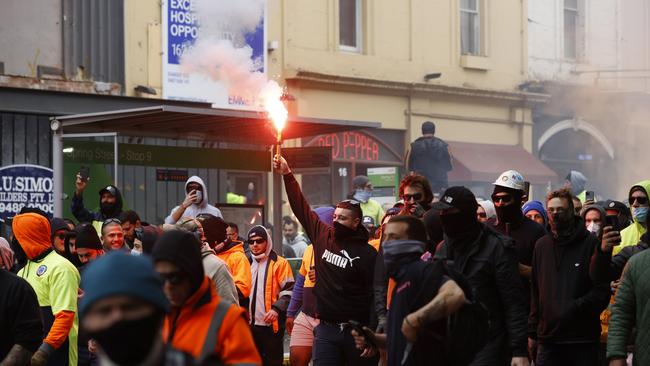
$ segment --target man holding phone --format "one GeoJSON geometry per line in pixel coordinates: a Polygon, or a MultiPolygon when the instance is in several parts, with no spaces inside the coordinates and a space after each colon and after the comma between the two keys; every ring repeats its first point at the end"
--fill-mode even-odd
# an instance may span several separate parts
{"type": "Polygon", "coordinates": [[[83,198],[83,194],[90,179],[88,168],[82,167],[76,175],[75,190],[72,198],[71,207],[71,211],[76,219],[80,222],[92,222],[96,221],[101,222],[111,218],[116,218],[121,214],[123,205],[121,193],[117,187],[113,185],[109,185],[103,188],[99,191],[100,205],[100,212],[95,212],[89,211],[84,205],[83,198]]]}
{"type": "Polygon", "coordinates": [[[170,214],[165,220],[165,224],[174,224],[182,217],[187,217],[196,218],[199,214],[206,213],[222,219],[223,217],[219,209],[213,206],[208,203],[207,190],[205,184],[201,178],[197,176],[192,176],[187,181],[185,185],[186,197],[179,205],[173,208],[170,214]]]}

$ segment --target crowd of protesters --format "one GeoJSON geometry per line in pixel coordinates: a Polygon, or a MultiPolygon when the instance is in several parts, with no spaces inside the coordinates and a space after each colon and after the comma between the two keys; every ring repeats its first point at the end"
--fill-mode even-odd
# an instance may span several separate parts
{"type": "Polygon", "coordinates": [[[333,206],[311,207],[285,159],[275,156],[273,169],[282,176],[293,216],[285,216],[279,226],[283,234],[282,253],[275,253],[271,234],[265,226],[254,226],[245,233],[207,201],[207,187],[200,177],[191,177],[185,184],[186,196],[159,225],[144,222],[135,211],[124,211],[119,187],[110,185],[99,191],[99,212],[91,212],[84,206],[85,181],[78,175],[71,208],[75,220],[51,218],[37,208],[25,208],[11,220],[12,238],[0,240],[0,366],[149,365],[323,365],[650,365],[650,257],[648,233],[650,180],[631,185],[627,203],[611,200],[597,201],[584,174],[570,171],[564,186],[552,191],[542,200],[529,200],[528,187],[522,174],[512,169],[496,177],[490,199],[477,198],[467,187],[445,187],[449,156],[446,144],[434,138],[435,127],[427,122],[422,128],[426,138],[412,146],[409,168],[426,159],[427,149],[439,149],[444,163],[440,171],[409,172],[400,183],[398,201],[386,211],[372,197],[373,186],[367,176],[355,176],[351,196],[333,206]],[[295,274],[285,257],[303,259],[295,274]],[[289,336],[289,357],[285,361],[285,334],[289,336]]]}

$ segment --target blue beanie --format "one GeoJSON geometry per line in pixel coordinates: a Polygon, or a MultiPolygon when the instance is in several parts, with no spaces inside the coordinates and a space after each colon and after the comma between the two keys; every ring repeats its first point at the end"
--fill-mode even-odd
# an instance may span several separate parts
{"type": "Polygon", "coordinates": [[[335,209],[334,207],[329,207],[325,206],[323,207],[319,207],[313,210],[318,215],[320,220],[325,223],[329,226],[333,226],[333,216],[335,209]]]}
{"type": "Polygon", "coordinates": [[[150,304],[166,313],[169,311],[169,303],[163,292],[163,283],[154,270],[151,260],[144,256],[132,256],[120,251],[115,251],[107,254],[90,263],[83,273],[81,282],[84,295],[80,300],[79,309],[81,318],[95,302],[111,296],[124,295],[135,297],[150,304]]]}
{"type": "Polygon", "coordinates": [[[543,223],[548,224],[548,218],[547,213],[542,202],[538,201],[534,200],[536,201],[530,201],[524,204],[522,208],[524,215],[526,215],[529,211],[534,210],[538,211],[543,217],[545,222],[543,223]]]}

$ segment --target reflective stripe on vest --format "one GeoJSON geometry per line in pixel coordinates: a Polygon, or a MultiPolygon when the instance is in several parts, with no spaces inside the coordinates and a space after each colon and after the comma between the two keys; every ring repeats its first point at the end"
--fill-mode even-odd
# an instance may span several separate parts
{"type": "Polygon", "coordinates": [[[232,305],[232,303],[226,301],[220,300],[218,305],[215,310],[212,317],[199,358],[199,363],[201,363],[214,352],[218,339],[218,335],[222,324],[225,317],[229,309],[232,305]]]}

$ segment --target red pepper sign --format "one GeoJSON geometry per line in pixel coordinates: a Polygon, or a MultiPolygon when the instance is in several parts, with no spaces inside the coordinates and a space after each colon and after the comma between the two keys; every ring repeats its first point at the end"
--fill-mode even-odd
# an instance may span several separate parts
{"type": "Polygon", "coordinates": [[[379,144],[375,139],[365,134],[353,132],[345,132],[322,135],[309,142],[308,146],[332,147],[332,156],[333,160],[347,160],[370,161],[375,161],[379,160],[379,144]]]}

